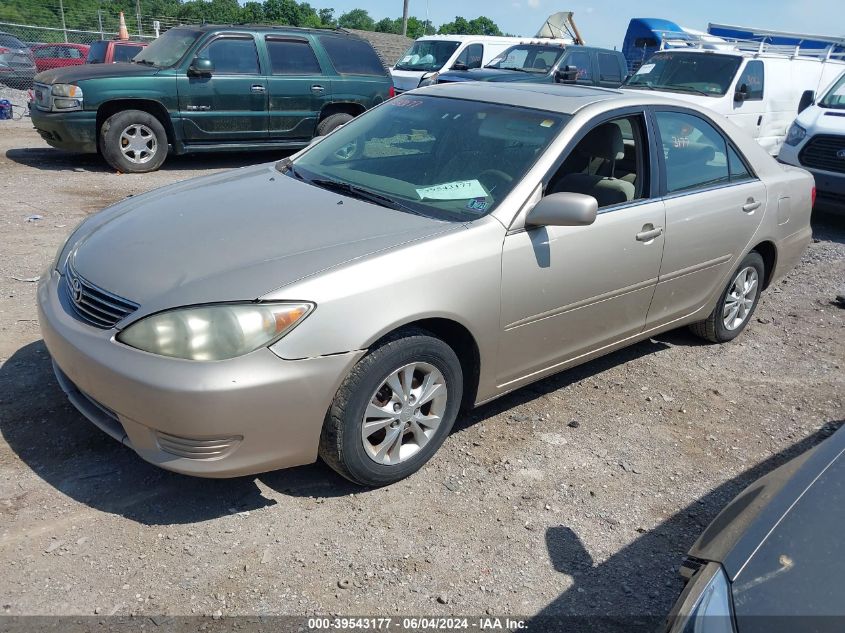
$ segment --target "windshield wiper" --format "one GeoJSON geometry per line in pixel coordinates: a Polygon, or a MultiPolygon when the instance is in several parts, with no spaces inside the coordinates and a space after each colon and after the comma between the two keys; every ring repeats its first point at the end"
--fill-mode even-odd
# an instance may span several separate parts
{"type": "Polygon", "coordinates": [[[713,96],[712,94],[697,88],[684,86],[658,85],[653,88],[659,90],[664,90],[676,92],[691,92],[699,94],[705,96],[713,96]]]}
{"type": "Polygon", "coordinates": [[[622,88],[632,88],[639,89],[639,88],[651,90],[656,90],[656,88],[649,84],[642,84],[636,83],[638,84],[623,84],[622,88]]]}
{"type": "Polygon", "coordinates": [[[351,197],[367,201],[388,208],[406,211],[419,215],[419,213],[407,206],[402,204],[391,198],[363,188],[344,182],[327,179],[315,179],[308,181],[312,184],[327,190],[347,195],[351,197]]]}
{"type": "Polygon", "coordinates": [[[148,60],[133,60],[133,63],[147,65],[152,66],[156,66],[156,64],[155,63],[148,60]]]}
{"type": "Polygon", "coordinates": [[[280,160],[275,164],[275,168],[279,173],[284,174],[289,173],[293,176],[301,180],[304,180],[303,176],[296,172],[291,158],[287,157],[280,160]]]}

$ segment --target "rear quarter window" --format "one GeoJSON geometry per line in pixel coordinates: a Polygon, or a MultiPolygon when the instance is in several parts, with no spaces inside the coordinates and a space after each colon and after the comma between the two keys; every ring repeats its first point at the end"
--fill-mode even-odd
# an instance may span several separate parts
{"type": "Polygon", "coordinates": [[[382,62],[370,44],[363,40],[351,38],[331,36],[319,36],[319,39],[337,72],[341,74],[379,76],[386,76],[387,72],[382,62]]]}

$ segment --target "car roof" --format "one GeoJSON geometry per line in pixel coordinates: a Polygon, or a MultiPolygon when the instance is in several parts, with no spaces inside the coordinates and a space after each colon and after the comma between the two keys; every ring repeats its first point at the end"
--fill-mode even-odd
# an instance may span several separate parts
{"type": "MultiPolygon", "coordinates": [[[[585,107],[601,102],[613,101],[615,106],[628,104],[619,102],[643,103],[643,99],[635,97],[619,90],[598,87],[551,84],[508,82],[460,82],[456,83],[437,84],[414,91],[437,96],[488,102],[544,110],[566,114],[574,114],[585,107]]],[[[654,102],[666,103],[666,100],[659,99],[654,102]]]]}
{"type": "Polygon", "coordinates": [[[325,29],[298,27],[283,25],[249,24],[209,24],[197,25],[183,24],[176,28],[187,28],[204,32],[227,30],[236,31],[254,31],[271,33],[275,32],[298,33],[307,33],[343,37],[347,37],[355,39],[362,39],[357,35],[341,29],[325,29]]]}

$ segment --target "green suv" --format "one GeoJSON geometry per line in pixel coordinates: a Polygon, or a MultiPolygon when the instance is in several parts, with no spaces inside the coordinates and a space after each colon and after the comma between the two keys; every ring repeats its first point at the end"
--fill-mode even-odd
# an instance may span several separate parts
{"type": "Polygon", "coordinates": [[[171,151],[176,154],[225,150],[294,149],[307,145],[313,137],[325,135],[367,109],[394,96],[392,79],[370,43],[346,32],[282,27],[203,26],[171,28],[137,55],[131,63],[74,66],[42,72],[36,76],[30,110],[34,126],[51,147],[78,152],[98,152],[118,171],[139,173],[157,170],[171,151]]]}

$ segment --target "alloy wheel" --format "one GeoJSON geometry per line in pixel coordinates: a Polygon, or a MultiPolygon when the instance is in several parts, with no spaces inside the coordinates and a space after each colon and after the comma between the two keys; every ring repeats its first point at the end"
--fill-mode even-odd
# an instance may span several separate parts
{"type": "Polygon", "coordinates": [[[742,326],[748,317],[755,303],[759,289],[759,278],[756,268],[749,266],[738,272],[725,298],[723,312],[723,324],[727,330],[732,331],[742,326]]]}
{"type": "Polygon", "coordinates": [[[156,137],[152,129],[142,124],[133,124],[126,127],[121,133],[119,139],[121,151],[126,159],[132,163],[137,164],[143,164],[148,162],[155,154],[157,150],[157,142],[156,137]]]}

